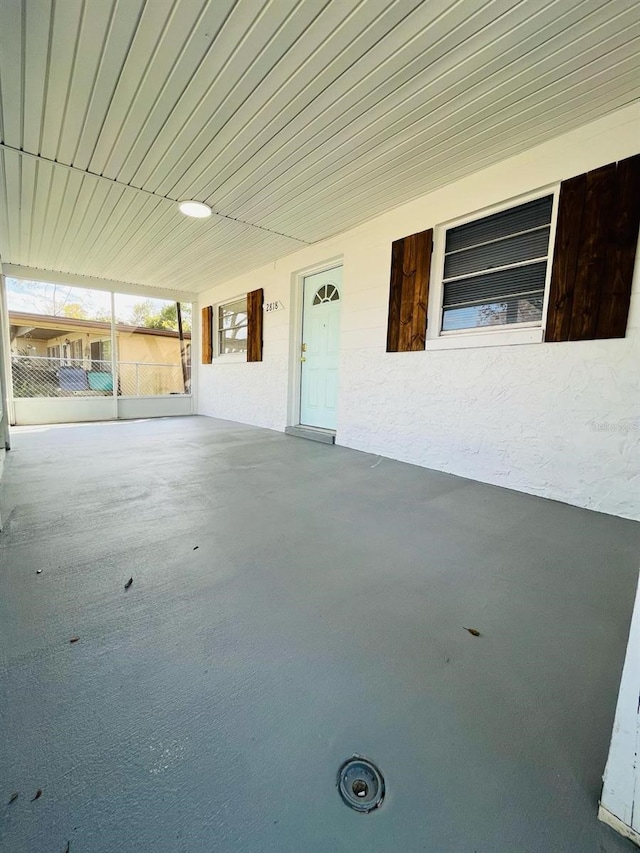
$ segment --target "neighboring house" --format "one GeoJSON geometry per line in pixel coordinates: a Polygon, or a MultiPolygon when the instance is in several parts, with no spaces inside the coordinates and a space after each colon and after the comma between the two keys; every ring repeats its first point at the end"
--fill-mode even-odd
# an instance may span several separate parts
{"type": "MultiPolygon", "coordinates": [[[[32,361],[31,365],[44,369],[74,368],[89,372],[111,372],[111,324],[107,322],[10,311],[9,316],[11,357],[34,357],[50,361],[32,361]]],[[[116,357],[122,394],[158,395],[183,392],[180,341],[177,331],[116,324],[116,357]]],[[[185,333],[185,353],[187,364],[187,380],[190,384],[191,341],[189,333],[185,333]]]]}

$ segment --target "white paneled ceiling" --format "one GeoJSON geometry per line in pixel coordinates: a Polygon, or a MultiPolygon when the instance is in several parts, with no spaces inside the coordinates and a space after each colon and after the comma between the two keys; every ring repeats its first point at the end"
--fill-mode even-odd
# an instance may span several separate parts
{"type": "Polygon", "coordinates": [[[442,185],[629,103],[640,95],[640,14],[635,0],[286,0],[1,0],[0,17],[0,257],[6,263],[196,292],[347,228],[442,185]],[[177,211],[176,199],[207,201],[216,214],[207,220],[187,220],[177,211]]]}

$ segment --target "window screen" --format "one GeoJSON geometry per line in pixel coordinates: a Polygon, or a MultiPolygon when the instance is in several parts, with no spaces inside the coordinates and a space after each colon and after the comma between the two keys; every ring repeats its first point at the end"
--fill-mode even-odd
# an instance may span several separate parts
{"type": "Polygon", "coordinates": [[[451,229],[446,234],[443,287],[443,312],[442,331],[541,322],[553,201],[554,196],[550,195],[451,229]]]}
{"type": "Polygon", "coordinates": [[[247,348],[247,298],[239,300],[219,306],[218,311],[218,351],[220,355],[229,353],[246,352],[247,348]]]}

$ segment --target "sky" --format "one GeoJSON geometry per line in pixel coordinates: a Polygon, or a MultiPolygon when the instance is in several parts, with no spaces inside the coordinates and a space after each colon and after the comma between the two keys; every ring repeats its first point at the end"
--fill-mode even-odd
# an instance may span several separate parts
{"type": "MultiPolygon", "coordinates": [[[[89,319],[109,319],[110,309],[110,294],[107,292],[26,280],[20,280],[6,277],[8,310],[13,311],[20,311],[32,313],[54,314],[53,306],[55,301],[55,313],[61,314],[63,305],[79,303],[89,319]]],[[[118,322],[126,323],[130,322],[132,310],[136,304],[149,301],[153,304],[154,313],[169,303],[165,300],[120,294],[116,294],[116,315],[118,322]]]]}

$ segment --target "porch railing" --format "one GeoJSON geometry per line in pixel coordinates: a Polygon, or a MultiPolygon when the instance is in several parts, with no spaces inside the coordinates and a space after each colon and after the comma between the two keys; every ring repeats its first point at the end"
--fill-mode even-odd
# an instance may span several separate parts
{"type": "MultiPolygon", "coordinates": [[[[181,365],[143,362],[116,362],[115,377],[111,360],[77,359],[66,359],[38,356],[16,356],[11,359],[13,396],[17,398],[52,397],[81,397],[112,396],[115,388],[118,396],[155,396],[185,393],[185,385],[181,365]]],[[[188,372],[186,394],[190,392],[190,381],[188,372]]]]}

